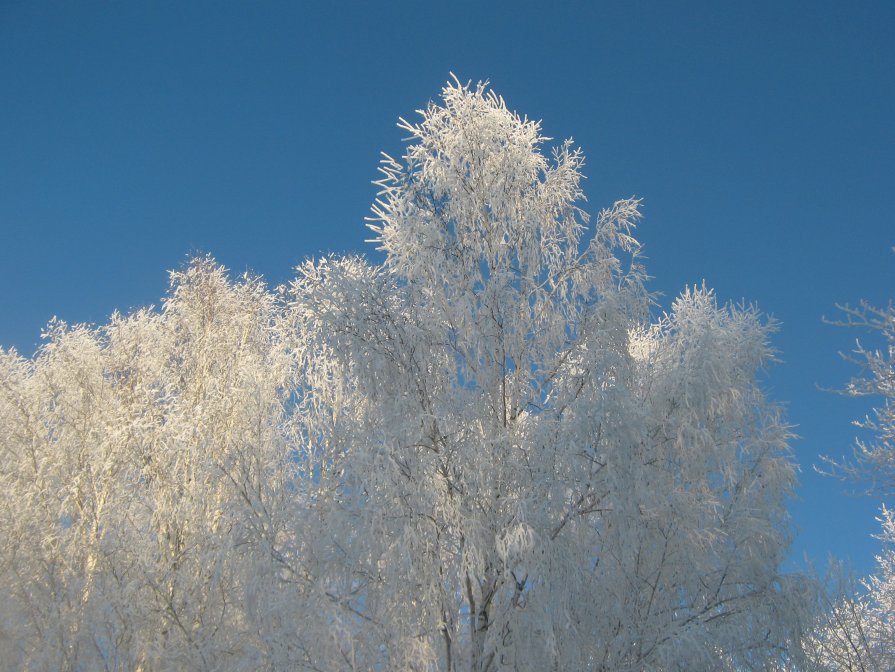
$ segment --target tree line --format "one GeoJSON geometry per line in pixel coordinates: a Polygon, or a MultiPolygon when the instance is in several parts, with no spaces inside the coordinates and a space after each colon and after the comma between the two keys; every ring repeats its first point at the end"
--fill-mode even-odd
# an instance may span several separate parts
{"type": "MultiPolygon", "coordinates": [[[[12,670],[412,670],[426,671],[581,670],[895,670],[895,518],[883,509],[879,571],[860,588],[831,595],[813,577],[779,570],[790,540],[785,503],[797,481],[782,407],[766,398],[755,375],[775,360],[770,338],[776,326],[752,306],[720,305],[708,288],[686,289],[661,316],[655,316],[635,236],[640,200],[622,199],[590,218],[583,208],[582,154],[569,140],[547,152],[539,124],[516,114],[488,86],[452,82],[415,122],[399,122],[411,139],[402,158],[384,157],[370,227],[386,261],[377,266],[361,257],[327,257],[302,264],[289,284],[272,290],[250,274],[235,278],[208,256],[172,274],[162,307],[115,315],[101,327],[51,322],[43,345],[31,359],[0,349],[0,660],[12,670]]],[[[845,476],[871,477],[887,497],[895,485],[895,310],[863,305],[845,311],[845,321],[881,332],[889,350],[856,352],[863,370],[846,391],[884,399],[869,424],[879,441],[858,447],[854,463],[834,465],[845,476]]]]}

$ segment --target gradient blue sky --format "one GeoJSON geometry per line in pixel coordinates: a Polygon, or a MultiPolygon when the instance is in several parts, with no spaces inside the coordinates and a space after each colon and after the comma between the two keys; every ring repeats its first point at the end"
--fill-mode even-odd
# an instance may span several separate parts
{"type": "Polygon", "coordinates": [[[862,573],[873,566],[876,501],[842,496],[842,484],[811,473],[819,454],[847,454],[856,431],[849,422],[867,411],[868,404],[823,393],[817,386],[842,386],[853,370],[836,359],[858,334],[822,324],[837,302],[886,301],[895,295],[895,136],[892,123],[895,113],[895,2],[689,2],[581,2],[356,2],[0,2],[0,345],[31,354],[43,326],[54,314],[70,322],[104,322],[111,312],[158,302],[167,285],[166,270],[181,266],[189,253],[210,252],[234,271],[252,270],[279,284],[303,258],[327,252],[373,252],[363,222],[372,200],[379,151],[400,155],[402,135],[394,123],[437,96],[452,70],[464,79],[488,79],[513,109],[544,121],[545,134],[560,139],[572,135],[588,156],[586,189],[592,211],[630,194],[644,197],[646,218],[639,231],[664,306],[687,284],[707,282],[722,300],[751,300],[783,323],[775,341],[783,360],[766,376],[769,395],[786,403],[800,439],[793,444],[803,473],[793,515],[797,530],[791,564],[806,554],[823,564],[828,554],[851,559],[862,573]]]}

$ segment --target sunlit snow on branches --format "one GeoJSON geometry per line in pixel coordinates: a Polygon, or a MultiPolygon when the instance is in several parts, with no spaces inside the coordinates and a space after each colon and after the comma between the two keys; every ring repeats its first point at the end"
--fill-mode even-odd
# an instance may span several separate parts
{"type": "Polygon", "coordinates": [[[588,221],[581,188],[584,155],[568,140],[547,153],[539,124],[516,114],[486,86],[453,81],[415,122],[400,121],[410,140],[403,158],[385,158],[370,227],[387,260],[379,267],[357,256],[306,261],[290,284],[273,293],[253,276],[234,280],[210,258],[198,259],[173,277],[161,309],[116,316],[104,327],[50,325],[46,343],[31,361],[5,351],[0,362],[0,452],[4,492],[0,517],[0,657],[10,669],[227,670],[671,670],[770,669],[786,660],[800,622],[800,583],[778,572],[789,538],[784,500],[795,484],[787,423],[756,383],[756,371],[771,362],[770,326],[755,309],[719,305],[709,289],[689,289],[653,324],[634,227],[641,218],[639,198],[621,199],[588,221]]]}

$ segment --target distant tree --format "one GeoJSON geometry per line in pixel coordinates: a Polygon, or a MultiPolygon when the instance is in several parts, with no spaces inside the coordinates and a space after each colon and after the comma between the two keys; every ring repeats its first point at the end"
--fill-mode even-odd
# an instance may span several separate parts
{"type": "Polygon", "coordinates": [[[756,383],[756,371],[773,360],[767,324],[753,307],[719,307],[709,290],[686,290],[654,324],[633,232],[640,201],[625,199],[600,212],[592,230],[581,207],[582,154],[567,140],[545,158],[539,124],[515,115],[487,87],[451,84],[417,123],[400,122],[413,139],[402,161],[385,158],[372,228],[387,261],[376,267],[359,258],[329,258],[303,264],[292,284],[272,294],[254,277],[231,282],[218,264],[202,258],[175,275],[161,311],[143,310],[96,329],[55,324],[33,360],[5,351],[0,362],[0,658],[14,670],[93,670],[703,670],[772,668],[786,659],[801,614],[792,583],[777,570],[789,540],[784,500],[795,482],[787,425],[756,383]]]}

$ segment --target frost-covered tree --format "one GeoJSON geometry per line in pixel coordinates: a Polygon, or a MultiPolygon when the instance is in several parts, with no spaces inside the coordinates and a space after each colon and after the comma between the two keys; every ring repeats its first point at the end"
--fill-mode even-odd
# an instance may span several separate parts
{"type": "MultiPolygon", "coordinates": [[[[811,658],[821,669],[835,671],[881,671],[895,669],[895,520],[891,511],[884,506],[879,520],[883,530],[877,538],[883,543],[882,553],[877,556],[877,571],[855,588],[843,590],[820,619],[806,646],[811,658]]],[[[857,441],[852,461],[825,460],[835,474],[853,482],[870,484],[869,491],[886,498],[895,497],[895,308],[891,303],[885,308],[878,308],[863,300],[858,307],[843,307],[844,318],[834,324],[868,329],[882,336],[885,345],[880,349],[869,350],[858,343],[856,350],[848,359],[860,366],[861,373],[851,381],[844,391],[847,396],[877,396],[882,398],[882,405],[876,408],[872,417],[856,423],[860,427],[871,430],[875,436],[873,442],[857,441]]]]}
{"type": "Polygon", "coordinates": [[[828,603],[803,643],[804,652],[811,664],[806,669],[830,672],[886,672],[895,669],[895,520],[891,511],[883,507],[882,515],[879,519],[883,530],[877,538],[883,543],[882,553],[877,556],[877,569],[874,574],[858,583],[843,581],[831,591],[834,596],[828,603]]]}
{"type": "Polygon", "coordinates": [[[582,154],[567,141],[546,155],[539,124],[518,116],[484,86],[451,84],[415,124],[400,122],[412,139],[403,160],[385,159],[371,227],[386,259],[380,267],[356,257],[306,262],[293,282],[274,293],[253,277],[230,282],[222,268],[205,258],[176,274],[161,311],[143,310],[96,328],[50,325],[47,342],[31,360],[3,351],[0,365],[0,658],[12,669],[45,670],[533,670],[702,670],[770,668],[784,660],[799,620],[791,582],[777,571],[788,540],[784,499],[795,481],[785,421],[756,383],[756,372],[774,359],[767,339],[773,327],[751,307],[719,306],[708,289],[687,290],[654,322],[633,232],[640,215],[638,199],[621,200],[598,214],[592,227],[582,207],[582,154]]]}
{"type": "Polygon", "coordinates": [[[304,660],[302,636],[307,576],[301,573],[296,536],[304,500],[296,486],[300,464],[292,457],[301,444],[292,437],[288,410],[295,368],[281,333],[275,298],[257,278],[231,283],[217,264],[200,258],[184,272],[172,274],[172,287],[161,311],[143,310],[97,329],[51,324],[46,343],[31,361],[5,351],[0,359],[0,542],[0,659],[9,670],[206,670],[287,668],[287,663],[304,660]]]}
{"type": "Polygon", "coordinates": [[[325,587],[354,617],[343,621],[351,664],[358,669],[471,670],[693,670],[759,666],[781,655],[795,616],[786,581],[777,571],[787,540],[784,500],[795,479],[780,409],[765,400],[754,374],[772,359],[768,325],[752,307],[719,307],[710,290],[684,291],[664,317],[651,324],[633,227],[640,217],[639,200],[623,200],[600,212],[592,230],[580,205],[583,156],[568,140],[545,157],[539,124],[512,113],[494,92],[457,83],[443,89],[443,102],[422,110],[420,123],[400,122],[412,141],[401,161],[385,156],[371,227],[387,259],[380,268],[353,257],[306,263],[288,292],[305,378],[301,412],[328,529],[325,587]]]}
{"type": "Polygon", "coordinates": [[[827,458],[826,462],[832,466],[835,474],[852,481],[870,483],[870,490],[885,497],[895,495],[895,306],[891,303],[882,309],[862,300],[858,307],[841,306],[844,318],[832,324],[868,330],[882,337],[883,343],[882,348],[868,349],[858,342],[855,351],[845,358],[860,367],[860,374],[851,380],[843,393],[851,397],[873,396],[882,397],[882,404],[874,410],[874,415],[854,424],[872,432],[876,439],[870,442],[858,441],[855,447],[853,460],[838,462],[827,458]]]}

